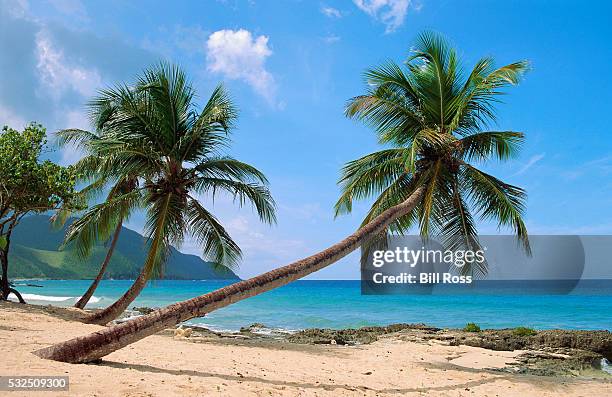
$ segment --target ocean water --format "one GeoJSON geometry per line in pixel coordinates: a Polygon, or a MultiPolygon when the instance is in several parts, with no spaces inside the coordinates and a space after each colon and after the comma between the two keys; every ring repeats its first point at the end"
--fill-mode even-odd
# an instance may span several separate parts
{"type": "MultiPolygon", "coordinates": [[[[562,328],[567,329],[612,329],[612,280],[581,281],[572,293],[564,295],[538,295],[524,292],[520,283],[502,287],[493,284],[486,288],[429,295],[361,295],[360,281],[318,281],[302,280],[213,312],[203,318],[193,319],[189,323],[203,325],[219,331],[233,331],[256,322],[264,324],[268,327],[295,330],[314,327],[341,328],[398,323],[421,323],[441,327],[462,327],[468,322],[474,322],[485,328],[504,328],[524,326],[540,329],[562,328]]],[[[194,281],[161,280],[150,283],[132,306],[158,307],[197,296],[227,285],[227,281],[194,281]]],[[[17,287],[29,303],[72,306],[90,284],[90,280],[31,280],[16,282],[17,287]],[[42,287],[28,286],[24,284],[36,284],[42,287]]],[[[103,307],[113,302],[132,284],[130,280],[103,280],[88,307],[103,307]]]]}

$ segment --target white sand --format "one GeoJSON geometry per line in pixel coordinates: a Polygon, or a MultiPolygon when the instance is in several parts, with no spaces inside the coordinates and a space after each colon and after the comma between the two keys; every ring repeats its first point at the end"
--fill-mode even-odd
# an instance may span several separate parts
{"type": "Polygon", "coordinates": [[[68,364],[40,359],[30,352],[45,346],[96,330],[101,327],[58,318],[35,306],[1,303],[0,311],[0,375],[70,375],[70,392],[12,392],[3,394],[16,397],[37,395],[96,396],[324,396],[352,395],[359,396],[405,395],[432,396],[612,396],[611,381],[573,378],[553,378],[526,376],[490,371],[483,368],[502,368],[520,352],[497,352],[465,346],[451,347],[436,343],[424,344],[402,341],[397,338],[387,337],[370,345],[355,347],[329,346],[306,346],[283,343],[260,345],[229,341],[222,343],[196,343],[160,335],[152,336],[108,356],[98,365],[68,364]]]}

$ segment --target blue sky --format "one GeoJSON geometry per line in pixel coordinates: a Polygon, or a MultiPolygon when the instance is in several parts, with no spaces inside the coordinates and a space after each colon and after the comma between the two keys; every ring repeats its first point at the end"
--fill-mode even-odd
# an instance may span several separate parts
{"type": "MultiPolygon", "coordinates": [[[[371,130],[342,116],[346,100],[363,92],[362,70],[390,59],[400,62],[407,56],[416,34],[426,29],[441,31],[458,47],[467,67],[484,55],[493,55],[500,65],[522,59],[532,62],[532,70],[521,85],[512,89],[499,109],[498,129],[524,131],[528,138],[520,159],[502,164],[490,164],[484,167],[503,179],[527,188],[529,196],[526,220],[531,234],[612,234],[612,147],[608,117],[612,102],[610,2],[601,1],[582,5],[572,1],[436,1],[426,0],[282,1],[242,0],[177,2],[131,1],[0,1],[0,123],[18,127],[33,119],[42,123],[51,131],[69,127],[87,128],[83,105],[101,87],[130,79],[157,60],[166,59],[181,64],[190,75],[203,103],[217,82],[225,82],[241,111],[230,154],[265,171],[278,206],[279,223],[273,227],[261,226],[248,208],[239,211],[229,200],[216,201],[213,208],[246,253],[239,274],[244,277],[277,267],[334,243],[355,229],[365,212],[367,202],[356,207],[353,214],[334,220],[332,208],[338,194],[337,180],[342,164],[379,148],[371,130]]],[[[358,259],[355,254],[317,274],[314,278],[358,278],[358,259]]],[[[79,153],[65,148],[49,155],[65,165],[78,159],[79,153]]],[[[134,216],[128,226],[141,231],[142,216],[134,216]]],[[[182,251],[198,254],[197,246],[187,241],[182,251]]],[[[482,233],[495,233],[497,228],[483,223],[482,233]]]]}

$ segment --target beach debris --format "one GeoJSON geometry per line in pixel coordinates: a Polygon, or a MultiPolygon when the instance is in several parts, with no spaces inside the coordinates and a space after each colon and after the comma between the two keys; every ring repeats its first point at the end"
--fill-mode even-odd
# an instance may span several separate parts
{"type": "Polygon", "coordinates": [[[177,338],[188,338],[192,335],[193,329],[191,328],[182,328],[182,325],[180,326],[174,330],[174,337],[177,338]]]}

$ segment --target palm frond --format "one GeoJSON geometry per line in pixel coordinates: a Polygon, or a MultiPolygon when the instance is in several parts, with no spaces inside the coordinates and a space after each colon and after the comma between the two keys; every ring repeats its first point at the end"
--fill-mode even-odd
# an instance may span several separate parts
{"type": "Polygon", "coordinates": [[[242,252],[238,246],[216,218],[199,203],[196,199],[190,198],[188,204],[186,216],[190,232],[202,246],[205,258],[212,260],[218,267],[223,268],[235,269],[242,256],[242,252]]]}
{"type": "Polygon", "coordinates": [[[501,160],[506,160],[517,156],[524,141],[524,134],[520,132],[506,131],[488,131],[467,135],[456,142],[460,152],[460,157],[468,161],[485,161],[494,158],[501,160]]]}
{"type": "Polygon", "coordinates": [[[223,191],[231,195],[234,201],[241,207],[248,203],[254,207],[261,221],[270,224],[276,223],[275,203],[268,188],[257,183],[247,183],[230,179],[207,177],[198,177],[194,183],[194,191],[204,194],[209,194],[214,198],[218,191],[223,191]]]}
{"type": "Polygon", "coordinates": [[[462,175],[461,182],[463,187],[468,191],[469,197],[476,210],[480,215],[482,219],[491,219],[497,221],[499,227],[506,226],[510,226],[523,246],[527,253],[531,253],[527,230],[522,218],[525,208],[526,195],[524,190],[520,188],[506,183],[490,175],[485,173],[470,165],[467,164],[462,167],[462,175]]]}
{"type": "Polygon", "coordinates": [[[196,165],[193,169],[198,172],[201,176],[217,178],[230,178],[244,182],[249,182],[249,181],[261,183],[267,185],[268,181],[264,174],[254,167],[250,165],[227,156],[221,157],[208,157],[203,161],[196,165]]]}
{"type": "Polygon", "coordinates": [[[119,221],[126,219],[133,210],[142,204],[142,199],[141,190],[137,189],[121,195],[113,197],[109,197],[105,202],[93,206],[69,226],[62,246],[73,244],[79,256],[86,257],[90,254],[91,250],[97,241],[102,241],[106,240],[110,237],[119,221]]]}
{"type": "Polygon", "coordinates": [[[390,149],[373,153],[348,163],[343,167],[341,177],[338,183],[341,185],[342,194],[335,205],[335,216],[344,213],[349,213],[352,209],[353,200],[357,200],[369,197],[382,191],[401,176],[407,172],[404,164],[405,150],[401,149],[390,149]]]}
{"type": "MultiPolygon", "coordinates": [[[[444,217],[445,223],[441,230],[442,241],[445,249],[455,252],[461,251],[468,252],[474,252],[481,251],[482,247],[479,241],[476,225],[468,207],[462,196],[460,187],[455,177],[452,190],[452,197],[444,202],[444,217]]],[[[480,279],[485,277],[488,272],[488,264],[486,260],[481,262],[475,259],[461,263],[456,263],[448,269],[463,275],[470,275],[475,278],[480,279]]]]}
{"type": "Polygon", "coordinates": [[[70,128],[72,129],[64,129],[56,132],[55,134],[59,145],[63,146],[71,144],[81,149],[86,149],[89,142],[99,139],[99,136],[92,132],[80,129],[70,128]]]}

